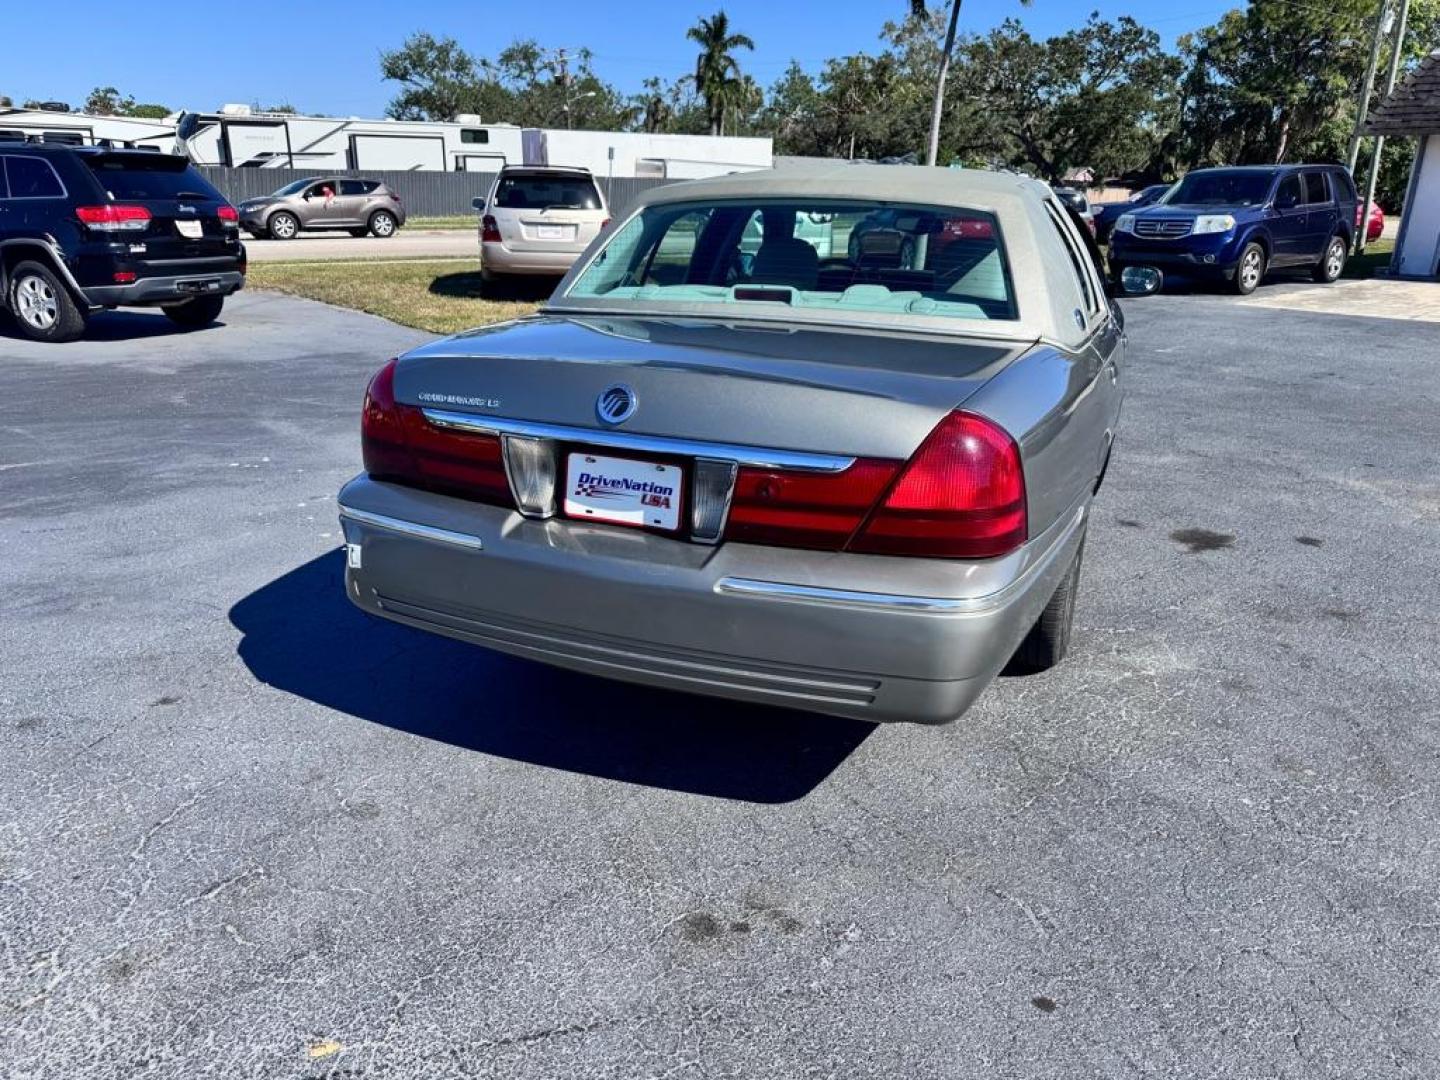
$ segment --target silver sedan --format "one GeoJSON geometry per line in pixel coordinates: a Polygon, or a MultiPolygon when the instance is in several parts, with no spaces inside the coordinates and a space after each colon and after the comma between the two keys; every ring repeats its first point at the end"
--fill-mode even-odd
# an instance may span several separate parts
{"type": "MultiPolygon", "coordinates": [[[[370,383],[362,419],[364,471],[340,492],[350,599],[373,615],[539,661],[656,686],[880,721],[946,722],[958,717],[1006,664],[1041,670],[1066,655],[1090,509],[1107,468],[1120,411],[1124,333],[1087,236],[1045,185],[1009,174],[842,164],[745,174],[658,188],[602,232],[537,315],[434,342],[385,365],[370,383]]],[[[1149,292],[1156,280],[1136,270],[1134,288],[1149,292]]]]}

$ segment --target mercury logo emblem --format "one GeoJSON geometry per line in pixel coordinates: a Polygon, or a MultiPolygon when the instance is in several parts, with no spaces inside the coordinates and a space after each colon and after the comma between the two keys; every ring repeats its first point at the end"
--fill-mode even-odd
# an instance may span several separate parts
{"type": "Polygon", "coordinates": [[[633,415],[638,405],[638,399],[633,390],[626,385],[616,383],[603,390],[597,399],[597,414],[604,423],[615,425],[622,423],[633,415]]]}

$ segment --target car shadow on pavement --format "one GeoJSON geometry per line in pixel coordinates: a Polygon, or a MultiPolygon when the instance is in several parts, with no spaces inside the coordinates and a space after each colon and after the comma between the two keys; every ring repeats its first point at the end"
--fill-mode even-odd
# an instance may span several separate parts
{"type": "Polygon", "coordinates": [[[649,689],[544,666],[377,619],[358,610],[343,594],[343,553],[339,549],[299,566],[240,600],[230,611],[231,622],[243,635],[237,654],[263,683],[366,721],[471,750],[552,768],[688,793],[762,803],[782,803],[805,797],[875,730],[870,723],[649,689]]]}
{"type": "MultiPolygon", "coordinates": [[[[79,342],[124,341],[204,333],[226,325],[221,319],[204,327],[186,328],[178,326],[161,311],[118,310],[101,312],[92,316],[79,342]]],[[[8,316],[0,314],[0,338],[9,337],[19,340],[28,340],[8,316]]]]}

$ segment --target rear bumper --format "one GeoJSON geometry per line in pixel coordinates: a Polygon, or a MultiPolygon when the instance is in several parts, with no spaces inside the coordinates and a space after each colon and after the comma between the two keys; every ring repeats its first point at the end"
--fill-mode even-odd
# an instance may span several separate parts
{"type": "Polygon", "coordinates": [[[94,286],[82,289],[87,302],[95,306],[111,307],[126,306],[154,306],[181,302],[199,296],[228,296],[240,290],[246,280],[239,268],[215,272],[199,271],[185,274],[142,278],[128,285],[94,286]]]}
{"type": "Polygon", "coordinates": [[[649,534],[564,520],[532,521],[507,510],[359,478],[341,490],[340,511],[349,554],[345,589],[353,602],[373,615],[513,654],[598,675],[679,690],[877,721],[945,722],[962,714],[1006,662],[1062,578],[1084,528],[1086,502],[1012,556],[978,563],[809,552],[730,543],[708,548],[649,534]]]}
{"type": "Polygon", "coordinates": [[[497,274],[552,276],[563,276],[582,253],[584,249],[562,252],[512,250],[502,243],[482,242],[482,267],[487,272],[497,274]]]}

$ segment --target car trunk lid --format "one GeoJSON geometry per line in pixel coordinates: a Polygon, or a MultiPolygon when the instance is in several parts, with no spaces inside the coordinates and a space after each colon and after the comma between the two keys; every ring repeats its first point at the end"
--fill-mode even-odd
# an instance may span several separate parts
{"type": "Polygon", "coordinates": [[[740,322],[540,315],[520,322],[472,332],[424,346],[406,355],[395,373],[395,400],[436,412],[541,423],[575,429],[577,443],[585,443],[585,432],[614,436],[640,436],[812,453],[905,460],[941,420],[1027,347],[1024,343],[819,328],[784,328],[740,322]],[[633,413],[617,424],[600,418],[601,399],[614,386],[621,386],[635,399],[633,413]]]}

